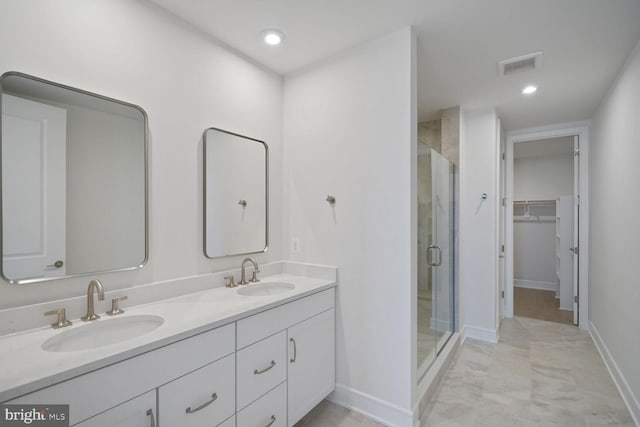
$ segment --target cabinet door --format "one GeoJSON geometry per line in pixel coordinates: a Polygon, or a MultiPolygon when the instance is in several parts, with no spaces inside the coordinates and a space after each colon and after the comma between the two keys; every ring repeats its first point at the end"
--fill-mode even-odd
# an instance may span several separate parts
{"type": "Polygon", "coordinates": [[[153,390],[117,406],[80,423],[75,425],[75,427],[155,427],[156,423],[156,392],[153,390]]]}
{"type": "Polygon", "coordinates": [[[288,329],[288,425],[292,426],[335,389],[335,310],[331,309],[315,316],[288,329]]]}

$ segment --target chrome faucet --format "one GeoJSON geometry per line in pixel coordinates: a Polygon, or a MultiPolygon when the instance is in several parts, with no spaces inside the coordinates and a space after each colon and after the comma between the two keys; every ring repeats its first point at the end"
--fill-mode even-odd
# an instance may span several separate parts
{"type": "Polygon", "coordinates": [[[252,258],[246,258],[242,261],[241,268],[241,279],[239,283],[241,285],[245,285],[251,282],[252,283],[259,282],[259,279],[257,277],[257,273],[261,270],[259,270],[257,262],[252,258]],[[253,273],[252,277],[248,282],[246,279],[246,263],[250,261],[253,265],[253,273]]]}
{"type": "Polygon", "coordinates": [[[84,321],[91,321],[96,320],[100,318],[100,316],[95,314],[94,307],[94,290],[97,290],[99,302],[104,300],[104,290],[102,285],[99,280],[91,280],[88,287],[87,294],[87,311],[86,316],[80,318],[84,321]]]}

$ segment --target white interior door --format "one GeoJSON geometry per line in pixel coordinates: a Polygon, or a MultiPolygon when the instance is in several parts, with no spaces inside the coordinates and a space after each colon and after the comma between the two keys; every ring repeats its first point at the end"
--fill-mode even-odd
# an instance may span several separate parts
{"type": "Polygon", "coordinates": [[[579,308],[578,304],[579,286],[579,261],[580,257],[579,240],[579,229],[580,193],[580,144],[579,137],[575,135],[574,140],[574,193],[573,214],[573,261],[573,293],[574,297],[573,310],[573,321],[574,325],[579,325],[579,308]]]}
{"type": "Polygon", "coordinates": [[[29,100],[8,95],[2,95],[2,155],[3,273],[6,278],[15,280],[64,275],[65,269],[66,157],[66,110],[29,100]]]}

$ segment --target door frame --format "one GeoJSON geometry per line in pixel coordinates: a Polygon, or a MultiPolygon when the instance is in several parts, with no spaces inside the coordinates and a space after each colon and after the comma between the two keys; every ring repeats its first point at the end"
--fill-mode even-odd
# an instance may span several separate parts
{"type": "Polygon", "coordinates": [[[579,283],[579,329],[588,330],[589,316],[589,294],[589,202],[589,121],[524,129],[507,132],[506,155],[506,187],[505,204],[506,208],[505,261],[505,304],[504,311],[505,317],[513,317],[514,277],[514,258],[513,199],[514,144],[521,142],[578,135],[580,143],[580,166],[578,170],[580,186],[580,212],[579,235],[580,246],[579,283]]]}

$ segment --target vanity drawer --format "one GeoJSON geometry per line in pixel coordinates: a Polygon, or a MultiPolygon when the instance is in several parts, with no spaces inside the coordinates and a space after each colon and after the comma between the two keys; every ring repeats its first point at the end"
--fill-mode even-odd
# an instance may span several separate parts
{"type": "Polygon", "coordinates": [[[162,425],[166,427],[178,426],[187,427],[198,427],[207,425],[216,426],[235,413],[235,358],[233,354],[223,359],[199,369],[159,388],[158,393],[158,407],[162,425]]]}
{"type": "Polygon", "coordinates": [[[282,382],[286,379],[286,330],[256,343],[237,352],[237,408],[240,410],[282,382]]]}
{"type": "Polygon", "coordinates": [[[235,343],[235,324],[230,324],[180,341],[48,387],[5,403],[30,404],[70,404],[70,424],[72,425],[120,404],[234,352],[235,343]]]}
{"type": "Polygon", "coordinates": [[[156,392],[154,390],[148,392],[143,395],[128,401],[80,423],[75,425],[75,427],[147,427],[155,424],[157,419],[156,400],[156,392]]]}
{"type": "Polygon", "coordinates": [[[237,324],[237,348],[241,349],[255,342],[327,310],[335,307],[335,289],[332,288],[266,311],[238,321],[237,324]]]}
{"type": "Polygon", "coordinates": [[[241,411],[237,415],[237,427],[287,427],[287,391],[286,382],[283,383],[241,411]]]}

